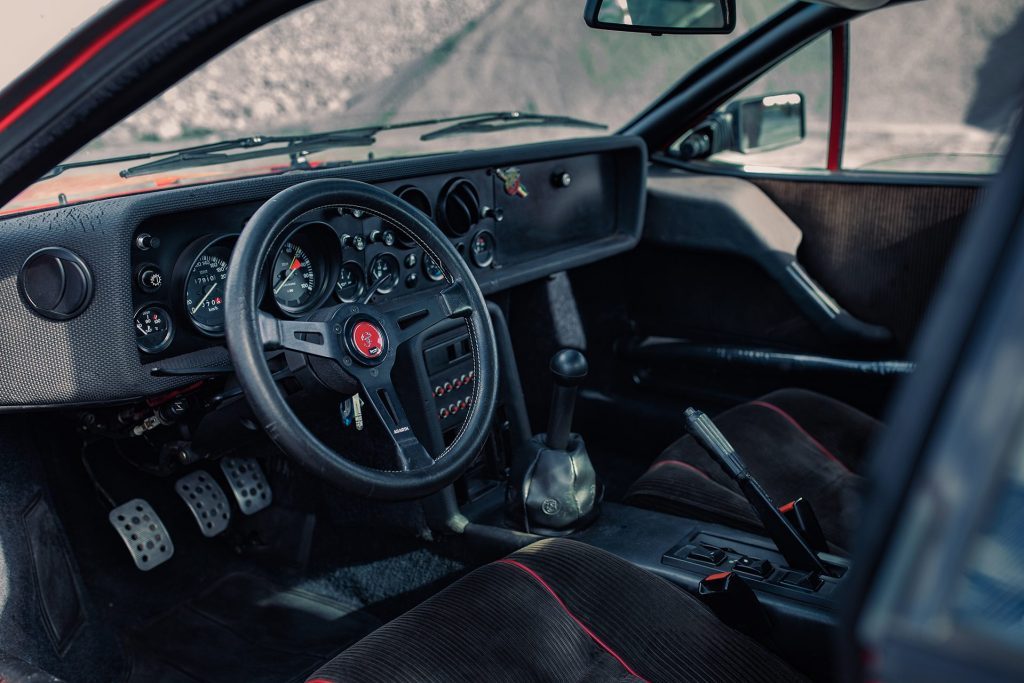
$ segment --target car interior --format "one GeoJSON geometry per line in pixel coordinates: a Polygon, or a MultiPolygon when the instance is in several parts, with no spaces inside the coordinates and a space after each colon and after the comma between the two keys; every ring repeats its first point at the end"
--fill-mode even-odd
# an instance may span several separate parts
{"type": "MultiPolygon", "coordinates": [[[[797,3],[728,47],[677,84],[622,131],[586,137],[306,168],[16,212],[0,219],[0,680],[158,682],[404,680],[837,680],[840,601],[871,485],[865,474],[872,448],[887,434],[886,409],[897,385],[916,371],[911,346],[990,176],[746,173],[704,161],[724,125],[720,108],[765,69],[801,46],[885,2],[797,3]]],[[[130,176],[175,168],[165,159],[126,162],[130,176]]],[[[516,113],[444,123],[477,126],[520,118],[516,113]]],[[[733,110],[739,137],[756,115],[733,110]]],[[[301,144],[336,144],[338,133],[301,144]]],[[[591,0],[586,21],[602,22],[591,0]]],[[[379,132],[344,131],[344,140],[379,132]]]]}

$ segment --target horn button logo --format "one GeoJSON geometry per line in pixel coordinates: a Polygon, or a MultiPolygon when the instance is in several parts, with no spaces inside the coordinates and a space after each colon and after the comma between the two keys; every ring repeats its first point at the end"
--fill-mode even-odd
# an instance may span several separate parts
{"type": "Polygon", "coordinates": [[[359,320],[350,329],[349,340],[350,346],[359,360],[373,362],[380,360],[384,355],[386,348],[386,341],[383,330],[377,325],[367,320],[359,320]]]}

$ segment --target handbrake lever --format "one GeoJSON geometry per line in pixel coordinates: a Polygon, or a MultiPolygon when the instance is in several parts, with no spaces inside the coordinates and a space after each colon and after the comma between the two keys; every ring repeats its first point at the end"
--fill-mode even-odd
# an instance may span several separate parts
{"type": "Polygon", "coordinates": [[[743,460],[719,429],[706,414],[691,407],[685,411],[686,428],[696,441],[729,476],[734,479],[790,567],[828,575],[827,569],[799,532],[776,506],[768,494],[748,470],[743,460]]]}

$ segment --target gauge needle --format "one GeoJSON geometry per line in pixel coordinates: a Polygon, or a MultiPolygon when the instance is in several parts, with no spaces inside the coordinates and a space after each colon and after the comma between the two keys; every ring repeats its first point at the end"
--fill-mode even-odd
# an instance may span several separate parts
{"type": "Polygon", "coordinates": [[[287,283],[294,272],[302,266],[301,262],[297,259],[293,259],[292,263],[290,264],[289,271],[285,278],[278,285],[274,290],[275,296],[283,286],[287,283]]]}
{"type": "Polygon", "coordinates": [[[198,303],[191,311],[192,314],[195,314],[212,292],[219,283],[215,282],[206,293],[198,303]]]}

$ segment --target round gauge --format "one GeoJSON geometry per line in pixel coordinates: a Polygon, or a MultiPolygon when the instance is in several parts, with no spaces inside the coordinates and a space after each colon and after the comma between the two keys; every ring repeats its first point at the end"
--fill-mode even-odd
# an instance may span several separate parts
{"type": "Polygon", "coordinates": [[[173,336],[173,328],[170,316],[163,308],[156,306],[144,306],[135,313],[134,320],[136,339],[139,349],[146,353],[154,354],[164,350],[169,346],[173,336]]]}
{"type": "Polygon", "coordinates": [[[482,230],[476,234],[470,245],[471,258],[473,263],[478,267],[484,268],[489,266],[494,262],[495,240],[494,236],[490,231],[482,230]]]}
{"type": "Polygon", "coordinates": [[[424,273],[429,280],[436,282],[443,280],[445,276],[443,270],[437,262],[430,255],[424,254],[423,261],[423,267],[424,273]]]}
{"type": "Polygon", "coordinates": [[[306,311],[317,302],[322,285],[322,279],[318,260],[313,259],[302,247],[292,242],[287,242],[281,250],[274,262],[272,274],[271,288],[276,301],[280,308],[287,313],[298,314],[306,311]]]}
{"type": "Polygon", "coordinates": [[[385,253],[376,256],[370,264],[367,276],[367,283],[372,288],[378,281],[382,282],[376,291],[380,293],[387,293],[393,290],[399,280],[399,274],[400,266],[398,261],[393,255],[385,253]]]}
{"type": "Polygon", "coordinates": [[[190,320],[201,331],[210,335],[222,335],[224,331],[224,290],[228,272],[228,260],[230,256],[230,247],[221,241],[213,243],[203,250],[191,265],[185,280],[185,304],[190,320]]]}
{"type": "Polygon", "coordinates": [[[354,302],[362,295],[365,290],[364,285],[364,274],[363,270],[359,264],[352,261],[342,264],[340,269],[334,292],[336,297],[343,303],[350,303],[354,302]]]}

